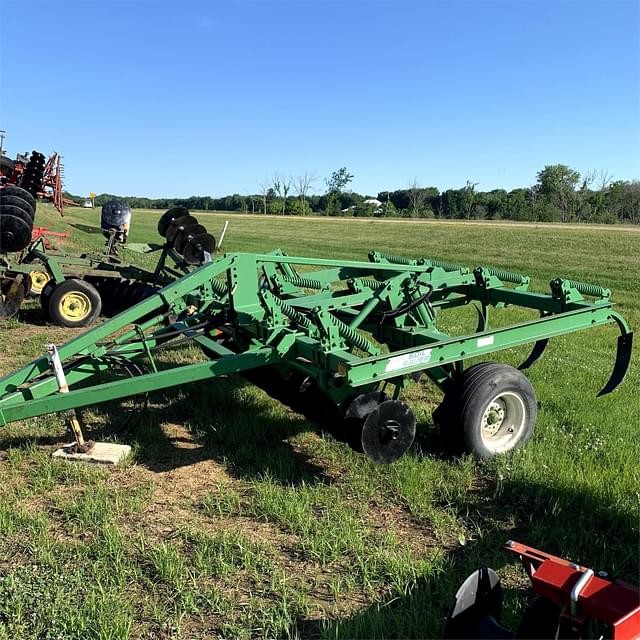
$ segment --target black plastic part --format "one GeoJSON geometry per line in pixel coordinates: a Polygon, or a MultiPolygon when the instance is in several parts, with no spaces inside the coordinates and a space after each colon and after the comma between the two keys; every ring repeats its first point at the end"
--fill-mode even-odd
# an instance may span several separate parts
{"type": "MultiPolygon", "coordinates": [[[[108,202],[102,207],[101,218],[101,228],[104,236],[110,238],[112,234],[116,234],[114,238],[117,243],[126,243],[132,214],[131,210],[127,203],[119,200],[113,200],[108,202]]],[[[112,246],[112,250],[115,254],[115,247],[112,246]]]]}
{"type": "Polygon", "coordinates": [[[618,337],[615,365],[609,380],[597,395],[599,397],[612,392],[623,382],[629,367],[632,350],[633,340],[633,332],[629,332],[618,337]]]}
{"type": "Polygon", "coordinates": [[[415,438],[416,428],[416,418],[410,408],[405,404],[397,400],[386,400],[378,405],[367,417],[363,425],[361,438],[363,452],[373,461],[378,464],[391,463],[400,458],[411,446],[415,438]]]}

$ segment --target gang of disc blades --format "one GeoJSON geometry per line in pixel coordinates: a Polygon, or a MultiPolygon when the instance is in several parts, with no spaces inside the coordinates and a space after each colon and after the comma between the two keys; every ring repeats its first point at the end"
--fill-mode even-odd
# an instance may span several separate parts
{"type": "Polygon", "coordinates": [[[416,422],[415,415],[407,405],[397,400],[386,400],[377,406],[368,416],[363,426],[361,440],[363,451],[371,460],[378,464],[395,462],[410,448],[414,440],[416,431],[416,422]]]}
{"type": "Polygon", "coordinates": [[[35,209],[36,201],[34,197],[30,193],[24,189],[15,185],[9,185],[0,190],[0,193],[2,196],[7,195],[11,195],[19,197],[25,200],[35,209]]]}
{"type": "Polygon", "coordinates": [[[189,215],[174,219],[168,227],[166,231],[165,237],[169,243],[173,243],[174,240],[178,232],[182,230],[188,226],[192,226],[198,224],[198,222],[196,218],[190,215],[189,215]]]}
{"type": "Polygon", "coordinates": [[[182,207],[175,207],[166,211],[161,217],[158,222],[157,230],[160,235],[164,237],[166,233],[167,229],[173,220],[180,217],[188,216],[189,212],[186,208],[182,207]]]}

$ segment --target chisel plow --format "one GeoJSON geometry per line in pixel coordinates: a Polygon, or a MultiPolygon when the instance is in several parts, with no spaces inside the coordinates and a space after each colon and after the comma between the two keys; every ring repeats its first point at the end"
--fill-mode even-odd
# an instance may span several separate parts
{"type": "Polygon", "coordinates": [[[411,408],[401,400],[401,390],[424,374],[444,392],[444,400],[434,414],[435,421],[476,456],[489,457],[525,443],[532,435],[538,405],[531,383],[518,368],[490,361],[465,368],[465,361],[527,343],[534,347],[520,369],[530,367],[542,354],[550,338],[614,322],[620,330],[615,367],[600,394],[611,392],[622,382],[630,361],[633,334],[622,316],[613,310],[608,289],[560,278],[552,280],[549,293],[528,292],[529,277],[479,266],[474,269],[427,258],[415,260],[376,252],[369,253],[369,261],[348,261],[288,256],[276,250],[270,254],[226,253],[166,286],[143,301],[0,380],[0,425],[49,413],[71,410],[198,381],[213,381],[222,375],[239,374],[377,462],[393,462],[406,452],[415,438],[416,420],[411,408]],[[471,334],[452,336],[444,333],[440,320],[446,311],[472,303],[478,310],[478,327],[471,334]],[[158,357],[158,351],[187,343],[196,344],[206,356],[203,362],[169,364],[158,357]],[[508,306],[530,309],[534,319],[495,328],[489,319],[508,306]],[[109,381],[108,377],[116,364],[125,366],[130,375],[109,381]]]}

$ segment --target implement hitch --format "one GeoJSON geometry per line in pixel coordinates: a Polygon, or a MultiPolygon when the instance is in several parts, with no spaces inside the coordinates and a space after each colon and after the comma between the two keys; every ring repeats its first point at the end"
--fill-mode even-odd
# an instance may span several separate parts
{"type": "Polygon", "coordinates": [[[533,433],[538,405],[532,385],[519,369],[495,362],[484,362],[465,369],[465,361],[530,342],[535,346],[521,368],[531,366],[542,354],[550,338],[615,322],[621,332],[614,371],[599,395],[611,392],[622,383],[631,358],[632,334],[623,317],[613,310],[608,289],[555,278],[548,294],[528,292],[529,277],[481,266],[475,269],[427,258],[413,259],[371,251],[368,261],[346,261],[287,256],[278,250],[269,254],[227,253],[163,287],[148,298],[57,349],[69,392],[63,392],[47,355],[0,380],[0,424],[91,405],[237,372],[377,462],[394,462],[412,445],[416,428],[414,412],[399,399],[401,390],[423,374],[444,391],[445,397],[433,416],[445,430],[458,434],[465,448],[479,457],[490,457],[526,443],[533,433]],[[445,334],[438,320],[450,309],[477,303],[481,320],[475,333],[453,336],[445,334]],[[180,345],[187,341],[198,346],[208,358],[205,362],[156,366],[155,351],[180,345]],[[535,319],[493,328],[489,316],[508,306],[530,309],[535,319]],[[114,361],[127,365],[127,379],[108,379],[114,361]]]}

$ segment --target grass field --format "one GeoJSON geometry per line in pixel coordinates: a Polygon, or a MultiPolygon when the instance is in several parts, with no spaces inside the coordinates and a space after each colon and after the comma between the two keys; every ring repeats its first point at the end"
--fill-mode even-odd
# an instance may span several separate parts
{"type": "MultiPolygon", "coordinates": [[[[0,448],[7,453],[0,465],[0,638],[144,638],[301,637],[308,638],[439,637],[452,595],[466,575],[481,565],[493,566],[504,580],[506,623],[514,625],[524,607],[528,581],[516,562],[499,549],[509,537],[637,583],[639,579],[639,487],[640,370],[636,346],[627,380],[618,392],[596,400],[595,395],[613,367],[616,333],[612,326],[553,339],[543,358],[528,372],[539,399],[537,430],[528,447],[489,462],[443,456],[430,414],[441,398],[436,388],[416,384],[404,394],[417,415],[419,436],[412,450],[394,465],[379,467],[314,429],[311,424],[237,377],[156,393],[132,442],[135,454],[126,466],[111,471],[53,462],[49,454],[68,438],[63,418],[52,415],[1,429],[0,448]]],[[[506,268],[533,276],[532,289],[548,291],[548,280],[557,275],[607,286],[632,328],[640,326],[640,229],[431,224],[374,221],[281,219],[231,215],[224,250],[268,251],[278,246],[290,254],[365,259],[368,249],[506,268]]],[[[36,301],[1,328],[0,370],[3,375],[43,352],[46,341],[64,342],[78,332],[42,324],[36,301]]],[[[72,247],[101,246],[98,211],[68,209],[64,221],[42,206],[36,221],[60,229],[72,224],[72,247]]],[[[153,241],[159,212],[136,211],[132,225],[132,241],[153,241]]],[[[206,213],[200,220],[217,236],[225,217],[206,213]]],[[[517,365],[527,349],[496,353],[496,359],[517,365]]],[[[458,329],[475,325],[464,310],[452,320],[458,329]]],[[[183,361],[198,357],[188,348],[168,356],[183,361]]]]}

